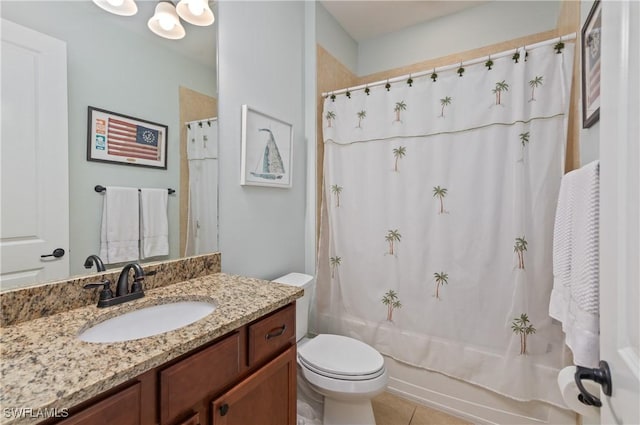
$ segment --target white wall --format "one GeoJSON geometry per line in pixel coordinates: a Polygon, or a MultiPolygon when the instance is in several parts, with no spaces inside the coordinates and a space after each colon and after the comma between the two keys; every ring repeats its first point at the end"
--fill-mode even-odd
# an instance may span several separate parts
{"type": "Polygon", "coordinates": [[[272,1],[266,2],[257,1],[241,2],[223,1],[218,4],[219,116],[220,189],[219,196],[219,237],[223,272],[263,278],[274,278],[291,271],[304,271],[305,257],[306,149],[304,139],[304,37],[305,7],[303,2],[272,1]],[[241,124],[241,107],[243,103],[294,125],[293,185],[291,189],[240,186],[241,124]]]}
{"type": "Polygon", "coordinates": [[[345,66],[353,73],[357,75],[358,67],[358,43],[352,38],[326,9],[320,2],[316,2],[316,35],[317,43],[324,47],[327,51],[345,66]]]}
{"type": "MultiPolygon", "coordinates": [[[[28,2],[1,1],[1,13],[3,18],[67,42],[68,80],[70,230],[70,271],[72,275],[87,273],[83,266],[85,256],[98,253],[103,196],[92,189],[96,184],[122,186],[179,188],[179,112],[178,87],[182,85],[211,96],[216,96],[215,71],[166,49],[150,41],[148,36],[127,31],[118,23],[124,18],[104,12],[89,1],[56,1],[28,2]],[[92,106],[143,119],[168,125],[168,169],[163,170],[86,161],[87,125],[87,106],[92,106]]],[[[169,197],[170,258],[179,257],[179,197],[187,194],[177,193],[169,197]]]]}
{"type": "MultiPolygon", "coordinates": [[[[595,160],[599,159],[599,144],[600,138],[599,134],[600,128],[600,121],[597,122],[587,129],[582,128],[582,87],[580,86],[580,123],[581,128],[580,135],[580,164],[584,165],[595,160]]],[[[581,14],[581,27],[583,26],[594,3],[594,0],[584,0],[580,2],[581,14]]],[[[578,40],[581,40],[581,34],[578,34],[578,40]]],[[[581,79],[579,84],[582,84],[581,79]]]]}
{"type": "Polygon", "coordinates": [[[560,1],[551,1],[490,1],[460,12],[401,30],[393,33],[370,39],[360,43],[358,49],[358,75],[362,76],[460,52],[556,28],[560,7],[560,1]]]}

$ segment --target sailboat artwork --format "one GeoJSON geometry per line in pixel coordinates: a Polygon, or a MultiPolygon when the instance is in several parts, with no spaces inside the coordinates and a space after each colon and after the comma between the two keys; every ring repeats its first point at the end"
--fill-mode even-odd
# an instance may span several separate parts
{"type": "Polygon", "coordinates": [[[279,150],[271,130],[266,128],[259,128],[258,131],[267,133],[266,143],[262,157],[258,163],[255,172],[249,172],[252,176],[265,179],[274,180],[281,179],[285,173],[284,164],[279,150]]]}
{"type": "Polygon", "coordinates": [[[248,105],[242,105],[242,147],[240,177],[240,184],[269,187],[292,188],[293,155],[293,125],[286,122],[250,108],[248,105]]]}

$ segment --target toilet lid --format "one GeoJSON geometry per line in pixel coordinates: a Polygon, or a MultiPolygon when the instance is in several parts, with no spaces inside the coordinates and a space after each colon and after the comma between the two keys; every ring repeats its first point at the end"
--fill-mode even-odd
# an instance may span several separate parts
{"type": "Polygon", "coordinates": [[[384,360],[381,354],[369,345],[355,339],[339,335],[321,334],[310,340],[298,349],[298,355],[301,361],[312,369],[330,376],[335,375],[346,377],[368,376],[379,374],[384,366],[384,360]]]}

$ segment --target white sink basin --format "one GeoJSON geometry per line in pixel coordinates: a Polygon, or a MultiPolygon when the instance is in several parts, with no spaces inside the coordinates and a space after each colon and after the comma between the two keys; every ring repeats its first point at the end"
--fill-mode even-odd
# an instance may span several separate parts
{"type": "Polygon", "coordinates": [[[166,304],[156,305],[131,311],[99,323],[87,329],[79,334],[78,338],[83,341],[98,343],[108,343],[134,340],[160,334],[180,328],[195,322],[212,313],[216,307],[212,302],[194,301],[179,301],[166,304]]]}

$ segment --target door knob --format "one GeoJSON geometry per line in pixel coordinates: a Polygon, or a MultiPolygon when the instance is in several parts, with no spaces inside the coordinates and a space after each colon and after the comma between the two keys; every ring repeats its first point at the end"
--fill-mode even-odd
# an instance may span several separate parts
{"type": "Polygon", "coordinates": [[[602,406],[601,400],[597,397],[589,393],[582,384],[583,379],[594,381],[602,386],[602,390],[605,395],[610,396],[612,395],[612,385],[610,369],[607,362],[602,359],[599,363],[599,368],[587,368],[579,366],[576,367],[575,377],[575,381],[580,393],[578,396],[579,401],[586,405],[598,407],[602,406]]]}
{"type": "Polygon", "coordinates": [[[61,248],[57,248],[50,254],[41,255],[41,258],[52,257],[59,258],[65,255],[65,250],[61,248]]]}

